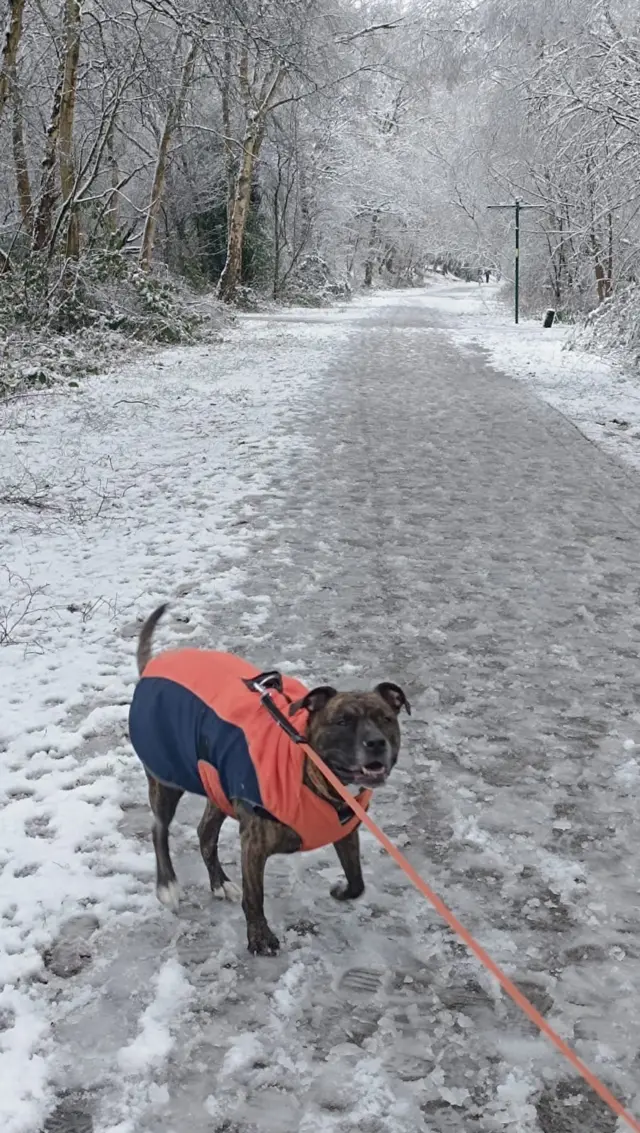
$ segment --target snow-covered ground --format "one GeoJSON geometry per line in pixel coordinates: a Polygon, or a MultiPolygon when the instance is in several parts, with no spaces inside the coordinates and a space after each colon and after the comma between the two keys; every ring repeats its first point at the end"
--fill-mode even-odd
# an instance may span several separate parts
{"type": "Polygon", "coordinates": [[[461,348],[472,343],[481,348],[496,367],[531,386],[533,391],[565,415],[592,441],[636,468],[640,468],[640,375],[630,374],[617,360],[611,361],[573,345],[574,329],[565,323],[544,330],[541,322],[524,318],[515,326],[512,311],[496,298],[499,288],[495,285],[449,286],[440,284],[424,293],[424,301],[427,308],[455,318],[456,327],[452,331],[452,338],[461,348]]]}
{"type": "MultiPolygon", "coordinates": [[[[0,1129],[10,1133],[428,1133],[454,1129],[578,1133],[564,1116],[576,1114],[585,1133],[612,1133],[614,1125],[561,1080],[553,1054],[497,1001],[494,990],[364,837],[369,894],[346,912],[325,895],[338,870],[331,852],[277,861],[268,874],[268,899],[285,945],[277,961],[248,960],[240,910],[210,909],[194,832],[199,806],[186,800],[175,823],[176,860],[187,898],[178,918],[157,907],[144,780],[125,734],[138,622],[159,600],[173,599],[172,617],[159,639],[233,650],[312,679],[362,683],[374,671],[416,689],[404,758],[375,814],[443,892],[538,1003],[556,1004],[558,1025],[632,1102],[635,946],[630,938],[638,827],[632,797],[640,781],[640,716],[602,722],[600,700],[590,713],[579,699],[597,667],[599,639],[588,636],[606,615],[587,590],[595,571],[615,588],[610,608],[622,616],[621,589],[633,580],[626,543],[608,574],[590,543],[558,546],[579,556],[576,638],[549,647],[554,681],[576,682],[568,693],[539,671],[551,630],[536,625],[536,588],[554,569],[555,517],[517,529],[508,554],[510,480],[494,509],[473,469],[493,477],[491,438],[457,436],[468,399],[467,368],[503,399],[497,429],[513,410],[510,394],[489,375],[476,349],[566,413],[590,438],[633,461],[640,424],[630,381],[598,359],[561,349],[566,331],[509,325],[490,288],[446,283],[406,295],[382,294],[333,310],[246,316],[214,346],[172,350],[76,388],[51,390],[0,408],[0,870],[0,1129]],[[575,799],[573,751],[584,731],[593,747],[575,799]],[[545,710],[559,730],[544,735],[553,758],[547,767],[537,748],[545,710]],[[588,862],[592,797],[599,842],[588,862]],[[441,358],[447,373],[434,393],[428,379],[441,358]],[[508,589],[523,570],[532,593],[508,589]],[[534,564],[518,558],[533,535],[534,564]]],[[[553,575],[549,605],[564,626],[564,583],[553,575]]],[[[222,861],[238,861],[235,832],[224,827],[222,861]]],[[[610,634],[621,659],[630,656],[624,620],[610,634]]]]}
{"type": "MultiPolygon", "coordinates": [[[[320,374],[346,334],[338,312],[289,329],[283,324],[244,323],[218,345],[162,352],[157,359],[128,366],[120,375],[90,378],[78,388],[57,389],[0,406],[0,516],[0,688],[1,810],[0,835],[0,1127],[7,1133],[36,1133],[53,1097],[48,1075],[55,1053],[49,1037],[52,1005],[42,991],[50,951],[67,921],[72,921],[72,966],[84,935],[125,912],[136,915],[154,908],[151,857],[129,838],[120,823],[129,779],[138,774],[126,738],[127,708],[135,679],[134,657],[137,617],[168,597],[184,599],[185,622],[176,626],[190,643],[209,644],[203,632],[203,612],[243,592],[254,496],[270,487],[272,472],[299,444],[289,425],[289,407],[320,374]]],[[[122,1051],[127,1073],[167,1056],[171,1024],[151,1009],[141,1017],[139,1037],[122,1051]]],[[[258,630],[268,595],[245,598],[243,623],[258,630]]],[[[172,967],[158,974],[159,1002],[166,984],[181,982],[172,967]]]]}

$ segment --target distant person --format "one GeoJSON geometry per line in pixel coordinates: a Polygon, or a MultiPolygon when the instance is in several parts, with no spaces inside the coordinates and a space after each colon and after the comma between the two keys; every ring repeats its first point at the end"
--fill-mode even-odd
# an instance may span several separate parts
{"type": "Polygon", "coordinates": [[[490,282],[491,272],[489,269],[485,269],[484,276],[485,274],[485,282],[488,284],[490,282]]]}

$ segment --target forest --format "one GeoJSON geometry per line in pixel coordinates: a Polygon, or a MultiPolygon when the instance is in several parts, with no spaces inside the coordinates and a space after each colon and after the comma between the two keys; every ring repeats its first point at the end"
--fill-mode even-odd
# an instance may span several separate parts
{"type": "Polygon", "coordinates": [[[636,288],[640,246],[640,40],[634,0],[246,0],[9,0],[0,69],[0,330],[6,335],[17,327],[63,331],[92,326],[134,337],[187,341],[202,317],[199,297],[216,295],[223,303],[249,305],[265,297],[281,302],[322,303],[361,288],[416,286],[433,270],[475,279],[486,268],[502,275],[506,293],[513,275],[513,214],[487,207],[519,199],[536,207],[523,213],[521,268],[524,310],[537,315],[551,305],[559,319],[586,321],[602,344],[610,340],[633,355],[639,341],[636,288]]]}

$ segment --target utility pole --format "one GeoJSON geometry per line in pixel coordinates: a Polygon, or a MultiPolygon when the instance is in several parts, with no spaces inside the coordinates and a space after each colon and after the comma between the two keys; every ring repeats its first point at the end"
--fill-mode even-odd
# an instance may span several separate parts
{"type": "Polygon", "coordinates": [[[519,289],[520,267],[520,214],[522,210],[539,209],[545,207],[540,205],[524,204],[517,197],[513,203],[492,205],[487,206],[488,210],[508,210],[513,209],[515,216],[515,255],[514,278],[514,293],[515,323],[519,324],[519,289]]]}

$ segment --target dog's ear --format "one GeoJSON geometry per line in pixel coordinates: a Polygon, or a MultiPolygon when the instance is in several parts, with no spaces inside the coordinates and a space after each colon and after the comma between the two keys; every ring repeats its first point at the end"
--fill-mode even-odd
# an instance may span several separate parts
{"type": "Polygon", "coordinates": [[[408,700],[404,692],[401,687],[391,682],[382,682],[376,686],[375,691],[392,707],[396,714],[398,714],[403,707],[409,716],[411,713],[411,708],[408,700]]]}
{"type": "Polygon", "coordinates": [[[337,694],[337,690],[330,686],[321,686],[312,690],[302,699],[292,704],[289,709],[289,716],[293,716],[303,708],[312,714],[319,711],[325,707],[329,700],[337,694]]]}

